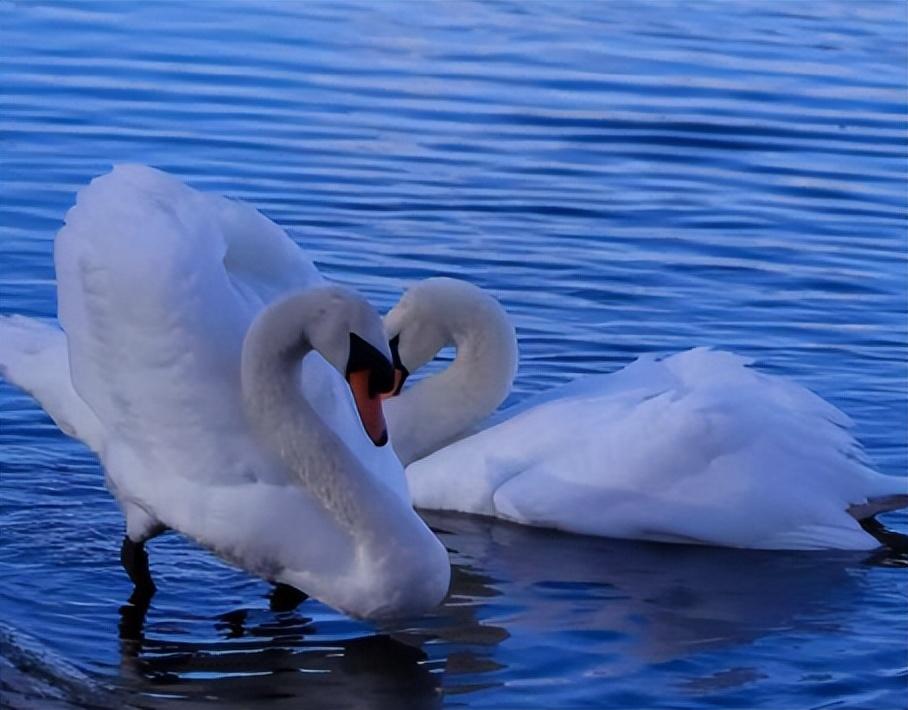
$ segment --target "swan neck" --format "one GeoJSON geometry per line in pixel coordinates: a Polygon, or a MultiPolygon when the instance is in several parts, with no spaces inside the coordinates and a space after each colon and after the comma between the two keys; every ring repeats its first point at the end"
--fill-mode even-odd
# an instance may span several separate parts
{"type": "Polygon", "coordinates": [[[391,428],[395,450],[404,465],[424,457],[461,437],[498,408],[509,393],[516,373],[518,356],[516,332],[498,302],[487,299],[474,303],[464,303],[459,312],[438,314],[447,332],[448,340],[443,346],[455,346],[455,359],[444,371],[416,383],[386,403],[386,414],[391,428]]]}
{"type": "Polygon", "coordinates": [[[354,534],[379,513],[370,503],[371,489],[379,487],[346,445],[321,419],[303,395],[300,371],[302,360],[313,348],[306,335],[306,309],[299,308],[290,300],[270,306],[254,322],[245,340],[242,355],[241,383],[247,418],[266,447],[280,459],[292,480],[306,488],[340,523],[354,534]]]}
{"type": "MultiPolygon", "coordinates": [[[[305,294],[267,307],[252,325],[244,341],[241,368],[241,385],[247,418],[259,439],[285,469],[289,485],[299,484],[337,525],[302,546],[309,550],[324,546],[324,553],[293,558],[294,540],[288,540],[288,562],[274,578],[291,584],[355,616],[375,617],[425,612],[439,603],[447,590],[450,570],[446,551],[409,505],[371,474],[304,398],[300,373],[302,359],[314,349],[307,335],[307,319],[311,304],[305,294]]],[[[311,520],[281,521],[288,531],[310,532],[311,520]]]]}

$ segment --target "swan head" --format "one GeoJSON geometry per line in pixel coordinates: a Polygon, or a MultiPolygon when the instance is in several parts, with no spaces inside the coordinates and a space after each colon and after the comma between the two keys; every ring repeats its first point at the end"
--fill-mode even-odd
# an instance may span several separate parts
{"type": "Polygon", "coordinates": [[[382,409],[381,396],[393,389],[393,370],[390,351],[380,317],[367,301],[351,290],[335,286],[310,289],[289,295],[269,305],[254,321],[246,337],[243,350],[244,378],[247,364],[253,370],[257,362],[268,363],[274,356],[287,367],[301,360],[309,350],[316,350],[347,382],[352,392],[358,413],[367,434],[376,446],[383,446],[389,439],[382,409]]]}
{"type": "Polygon", "coordinates": [[[352,391],[358,412],[367,433],[375,445],[382,446],[389,440],[381,405],[382,396],[393,389],[394,376],[390,349],[378,314],[368,302],[353,291],[340,287],[324,287],[307,292],[307,300],[311,305],[308,316],[305,335],[313,349],[319,352],[346,380],[352,391]]]}
{"type": "MultiPolygon", "coordinates": [[[[435,277],[419,282],[407,290],[398,303],[385,315],[384,322],[394,367],[394,384],[391,395],[399,394],[408,376],[432,360],[443,348],[458,344],[458,339],[477,332],[477,322],[486,319],[500,325],[513,341],[513,330],[504,311],[496,299],[471,283],[446,277],[435,277]]],[[[516,363],[516,345],[514,359],[516,363]]]]}

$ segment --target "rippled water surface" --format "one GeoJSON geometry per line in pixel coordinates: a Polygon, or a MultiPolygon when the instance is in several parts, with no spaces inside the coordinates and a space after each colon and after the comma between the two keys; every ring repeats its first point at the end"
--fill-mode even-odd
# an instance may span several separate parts
{"type": "MultiPolygon", "coordinates": [[[[901,2],[331,2],[35,2],[0,2],[2,173],[0,272],[2,311],[51,317],[56,311],[51,241],[77,189],[118,161],[153,164],[204,188],[248,200],[291,232],[329,276],[358,287],[385,310],[412,281],[440,273],[465,277],[494,292],[513,315],[522,344],[521,369],[512,401],[584,373],[615,370],[641,353],[709,344],[755,357],[762,369],[799,380],[847,411],[879,470],[904,476],[908,459],[908,299],[906,247],[906,6],[901,2]]],[[[834,707],[903,708],[906,701],[906,572],[896,561],[851,554],[761,553],[586,539],[454,516],[430,516],[456,564],[453,594],[437,614],[384,629],[354,622],[311,600],[292,612],[269,611],[266,584],[236,571],[172,534],[150,545],[160,590],[144,622],[121,608],[130,590],[117,558],[123,523],[94,459],[82,446],[65,438],[27,396],[1,383],[2,526],[0,599],[4,654],[37,670],[79,703],[156,705],[230,701],[236,706],[409,706],[834,707]]]]}

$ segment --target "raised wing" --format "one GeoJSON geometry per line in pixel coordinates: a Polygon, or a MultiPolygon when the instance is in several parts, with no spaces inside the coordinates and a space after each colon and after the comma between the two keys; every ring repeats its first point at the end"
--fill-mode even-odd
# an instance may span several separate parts
{"type": "MultiPolygon", "coordinates": [[[[172,467],[175,455],[195,462],[194,471],[212,470],[207,464],[231,459],[222,449],[236,447],[236,475],[242,477],[248,463],[240,453],[248,448],[240,435],[245,431],[239,385],[239,366],[243,336],[260,307],[286,289],[307,287],[322,280],[312,264],[278,227],[247,206],[198,192],[163,173],[143,166],[119,166],[81,190],[54,245],[59,295],[59,319],[67,335],[72,386],[107,429],[111,438],[145,456],[152,466],[157,452],[165,452],[172,467]]],[[[215,475],[231,477],[230,471],[211,471],[215,475]]]]}

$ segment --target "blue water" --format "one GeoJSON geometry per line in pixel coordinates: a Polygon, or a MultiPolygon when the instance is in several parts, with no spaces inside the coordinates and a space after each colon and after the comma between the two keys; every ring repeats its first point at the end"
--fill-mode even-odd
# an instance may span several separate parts
{"type": "MultiPolygon", "coordinates": [[[[77,189],[118,161],[153,164],[204,188],[248,200],[291,232],[329,276],[359,288],[385,310],[410,282],[441,273],[469,279],[498,295],[519,328],[522,364],[512,401],[585,373],[615,370],[645,352],[714,345],[755,357],[763,370],[797,379],[849,413],[877,468],[901,476],[908,467],[908,245],[906,238],[908,11],[902,2],[341,2],[7,2],[1,2],[0,296],[2,311],[49,317],[56,313],[51,241],[77,189]]],[[[852,554],[762,553],[587,539],[455,516],[431,516],[456,565],[453,594],[436,615],[382,629],[354,622],[311,600],[292,613],[269,612],[265,584],[236,571],[172,534],[150,545],[159,591],[144,623],[119,610],[130,590],[117,558],[123,524],[93,456],[63,436],[28,397],[2,382],[0,588],[4,653],[19,658],[22,638],[114,694],[145,706],[218,702],[238,707],[403,706],[901,708],[907,703],[908,602],[904,561],[852,554]]],[[[908,517],[894,514],[887,522],[904,529],[908,517]]]]}

